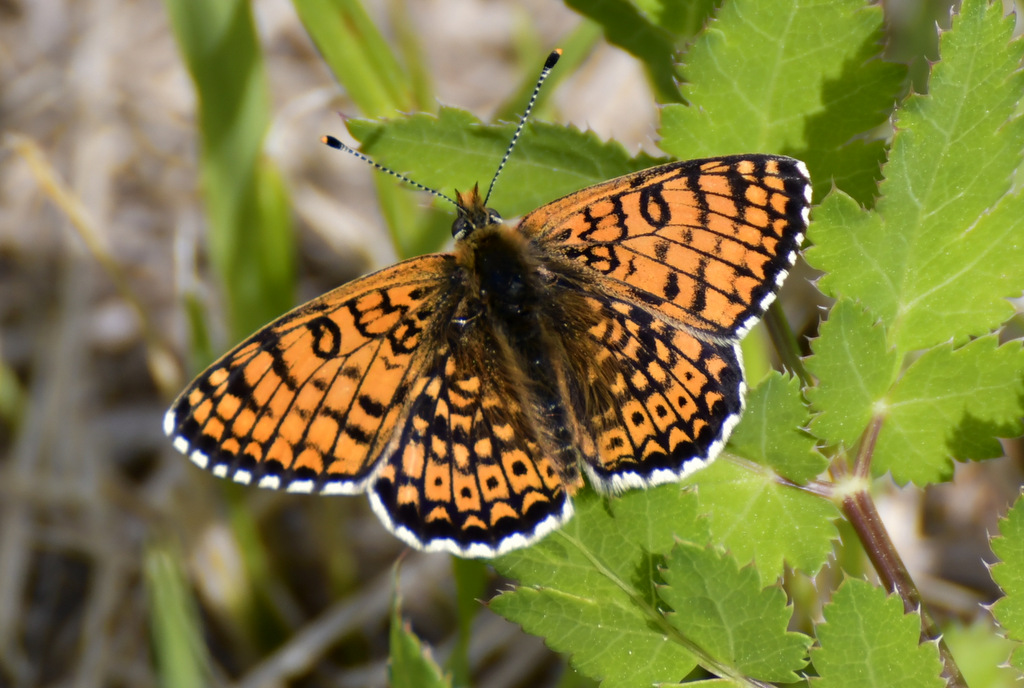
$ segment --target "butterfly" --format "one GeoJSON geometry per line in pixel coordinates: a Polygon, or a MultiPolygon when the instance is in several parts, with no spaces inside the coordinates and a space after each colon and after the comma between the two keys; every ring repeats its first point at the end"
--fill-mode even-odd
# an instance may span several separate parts
{"type": "MultiPolygon", "coordinates": [[[[674,162],[639,171],[577,191],[530,212],[516,225],[505,224],[475,187],[455,198],[454,251],[413,258],[350,282],[279,317],[215,362],[185,389],[165,415],[164,428],[176,448],[201,467],[235,482],[300,493],[367,494],[374,512],[391,532],[414,548],[487,558],[535,543],[573,516],[572,495],[588,482],[607,495],[678,480],[710,463],[723,447],[741,414],[745,390],[739,341],[773,301],[794,261],[808,222],[811,187],[805,164],[784,156],[753,154],[674,162]]],[[[536,90],[514,136],[514,144],[536,96],[536,90]]],[[[551,54],[536,88],[559,56],[551,54]]]]}

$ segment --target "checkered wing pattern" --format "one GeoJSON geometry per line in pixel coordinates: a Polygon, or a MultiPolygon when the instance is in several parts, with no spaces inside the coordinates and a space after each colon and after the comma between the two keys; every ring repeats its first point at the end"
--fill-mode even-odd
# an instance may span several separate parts
{"type": "Polygon", "coordinates": [[[177,448],[199,466],[240,483],[296,492],[355,493],[362,492],[378,466],[378,456],[390,440],[407,401],[429,361],[429,347],[420,347],[424,339],[433,335],[438,320],[449,306],[444,288],[454,263],[452,256],[432,255],[412,259],[352,282],[291,311],[258,332],[212,365],[185,389],[165,416],[165,430],[177,448]]]}
{"type": "Polygon", "coordinates": [[[594,316],[588,335],[594,360],[583,374],[592,398],[606,401],[590,405],[588,421],[598,447],[597,458],[584,456],[588,473],[597,487],[612,492],[676,480],[710,463],[725,444],[742,411],[745,387],[738,342],[774,299],[793,262],[807,226],[811,186],[803,163],[780,156],[748,155],[679,162],[648,169],[590,187],[546,205],[523,218],[519,228],[540,246],[556,271],[572,274],[594,316]]]}
{"type": "Polygon", "coordinates": [[[774,299],[795,258],[807,225],[811,188],[805,165],[797,160],[780,156],[745,155],[678,162],[651,168],[590,187],[543,206],[525,217],[520,226],[553,253],[583,265],[603,277],[601,289],[627,301],[634,302],[687,329],[710,338],[739,339],[756,321],[774,299]]]}
{"type": "Polygon", "coordinates": [[[441,350],[413,388],[413,401],[394,437],[370,494],[371,504],[384,522],[405,541],[422,549],[451,551],[467,556],[492,556],[530,543],[562,524],[573,513],[569,495],[583,484],[577,466],[565,467],[541,447],[536,428],[523,404],[524,396],[506,359],[496,355],[492,342],[483,342],[478,328],[462,339],[452,338],[441,350]]]}

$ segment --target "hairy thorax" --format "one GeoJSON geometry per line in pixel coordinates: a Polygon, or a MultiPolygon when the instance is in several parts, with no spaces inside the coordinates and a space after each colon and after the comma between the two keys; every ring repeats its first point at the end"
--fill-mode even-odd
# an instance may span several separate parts
{"type": "Polygon", "coordinates": [[[592,419],[595,415],[594,400],[601,395],[595,388],[597,377],[579,366],[580,361],[593,362],[597,356],[589,342],[571,335],[592,327],[596,319],[579,292],[581,276],[544,256],[532,242],[512,226],[492,224],[478,228],[457,244],[456,256],[459,299],[449,330],[450,345],[482,360],[500,361],[500,369],[490,372],[504,379],[519,398],[506,400],[526,409],[530,427],[518,427],[552,457],[570,486],[579,480],[579,461],[594,451],[592,419]]]}

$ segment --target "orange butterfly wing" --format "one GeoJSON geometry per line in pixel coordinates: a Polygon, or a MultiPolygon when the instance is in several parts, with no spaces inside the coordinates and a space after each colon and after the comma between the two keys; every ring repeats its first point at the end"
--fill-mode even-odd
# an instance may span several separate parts
{"type": "Polygon", "coordinates": [[[582,483],[577,461],[567,467],[542,449],[528,410],[522,406],[522,390],[513,381],[516,375],[513,363],[501,355],[484,322],[455,337],[448,337],[416,383],[408,410],[381,462],[381,468],[369,493],[372,507],[389,529],[409,544],[430,551],[447,551],[464,556],[494,556],[531,543],[564,523],[573,514],[570,496],[582,483]]]}
{"type": "Polygon", "coordinates": [[[671,163],[623,176],[563,197],[525,216],[519,228],[559,264],[581,269],[577,284],[597,319],[586,335],[596,360],[579,373],[596,392],[591,395],[608,401],[590,410],[589,425],[597,443],[598,458],[585,457],[587,473],[597,488],[613,492],[676,480],[708,464],[722,448],[742,412],[744,388],[739,340],[769,306],[793,262],[807,225],[811,188],[805,167],[798,161],[780,156],[746,155],[671,163]]]}
{"type": "Polygon", "coordinates": [[[374,512],[392,532],[413,547],[468,556],[492,556],[529,543],[563,524],[573,514],[569,496],[583,483],[577,466],[562,467],[542,450],[516,384],[515,361],[501,356],[495,333],[482,323],[453,338],[465,301],[452,255],[431,255],[413,259],[352,282],[299,307],[266,326],[208,368],[178,397],[165,417],[165,430],[177,448],[200,467],[242,483],[302,493],[353,494],[368,491],[374,512]]]}
{"type": "Polygon", "coordinates": [[[601,491],[616,493],[626,489],[676,481],[709,463],[719,453],[742,411],[744,387],[739,345],[701,339],[656,317],[638,305],[602,295],[591,295],[586,299],[600,316],[599,323],[585,333],[594,353],[592,366],[599,373],[588,381],[601,392],[598,396],[611,402],[592,408],[588,421],[597,448],[596,457],[582,457],[591,482],[601,491]]]}
{"type": "Polygon", "coordinates": [[[713,338],[737,339],[749,329],[771,303],[796,256],[807,225],[811,188],[805,165],[797,160],[780,156],[744,155],[669,163],[627,175],[576,192],[537,209],[523,218],[519,227],[548,250],[603,276],[602,288],[614,296],[637,303],[686,328],[713,338]]]}
{"type": "Polygon", "coordinates": [[[272,322],[212,365],[185,389],[164,417],[164,428],[177,449],[201,467],[237,482],[296,492],[361,493],[374,472],[378,455],[387,445],[421,369],[428,363],[428,349],[420,346],[449,307],[446,289],[455,258],[437,254],[414,258],[349,283],[299,307],[272,322]]]}

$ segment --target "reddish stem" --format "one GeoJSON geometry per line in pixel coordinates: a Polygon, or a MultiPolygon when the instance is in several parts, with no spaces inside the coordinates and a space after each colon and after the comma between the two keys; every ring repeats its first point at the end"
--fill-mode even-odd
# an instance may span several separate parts
{"type": "Polygon", "coordinates": [[[844,493],[841,503],[841,509],[857,534],[880,579],[887,590],[898,593],[902,599],[905,613],[919,613],[922,625],[921,642],[936,641],[943,664],[943,676],[947,681],[947,685],[956,688],[968,688],[966,683],[938,628],[923,606],[921,595],[889,535],[876,508],[871,494],[867,487],[870,474],[870,462],[882,424],[882,417],[874,417],[863,440],[854,465],[854,474],[862,487],[844,493]]]}

